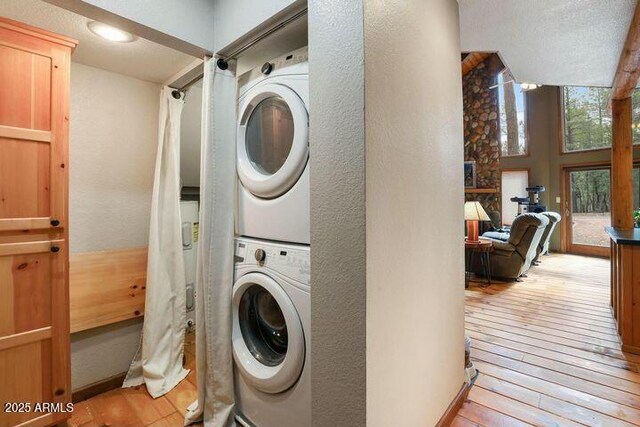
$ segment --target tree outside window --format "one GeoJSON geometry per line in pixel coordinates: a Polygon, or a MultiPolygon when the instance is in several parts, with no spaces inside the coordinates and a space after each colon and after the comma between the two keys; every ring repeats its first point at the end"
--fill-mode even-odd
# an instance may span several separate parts
{"type": "Polygon", "coordinates": [[[519,84],[515,82],[513,77],[508,69],[506,69],[497,75],[498,92],[500,135],[501,153],[503,157],[508,156],[518,156],[527,154],[525,93],[519,84]]]}
{"type": "MultiPolygon", "coordinates": [[[[564,127],[564,152],[570,152],[610,148],[612,143],[612,120],[609,105],[611,88],[564,86],[562,90],[562,99],[564,127]]],[[[636,90],[632,94],[633,114],[633,138],[634,144],[640,143],[640,91],[636,90]]]]}

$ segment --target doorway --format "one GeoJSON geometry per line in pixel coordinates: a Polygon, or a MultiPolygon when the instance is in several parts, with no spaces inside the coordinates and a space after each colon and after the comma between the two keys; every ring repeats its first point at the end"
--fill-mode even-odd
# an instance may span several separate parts
{"type": "Polygon", "coordinates": [[[611,175],[609,163],[600,165],[582,166],[564,168],[564,179],[565,187],[564,196],[565,232],[566,252],[576,254],[605,257],[609,256],[610,239],[603,229],[611,224],[611,204],[610,189],[611,175]]]}
{"type": "MultiPolygon", "coordinates": [[[[564,227],[564,240],[566,252],[591,256],[610,257],[610,240],[603,228],[611,225],[611,205],[610,198],[611,176],[611,167],[609,163],[572,166],[563,168],[564,190],[564,214],[566,219],[564,227]]],[[[634,208],[638,209],[640,205],[640,164],[634,164],[633,178],[634,194],[634,208]]]]}

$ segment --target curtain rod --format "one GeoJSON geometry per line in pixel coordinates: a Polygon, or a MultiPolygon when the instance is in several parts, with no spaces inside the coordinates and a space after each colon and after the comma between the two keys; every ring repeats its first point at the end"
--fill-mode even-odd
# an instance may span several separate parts
{"type": "Polygon", "coordinates": [[[188,82],[178,89],[180,91],[185,91],[191,87],[193,85],[203,78],[203,74],[198,74],[197,76],[188,82]]]}
{"type": "Polygon", "coordinates": [[[194,78],[180,88],[173,88],[172,95],[175,99],[179,99],[182,97],[182,101],[186,100],[187,90],[193,85],[203,78],[203,74],[200,74],[194,78]]]}
{"type": "Polygon", "coordinates": [[[305,8],[261,34],[252,39],[240,47],[232,51],[231,53],[223,55],[218,55],[222,60],[226,62],[228,60],[233,59],[247,50],[253,46],[257,43],[263,40],[272,34],[301,17],[306,16],[308,10],[305,6],[305,8]]]}

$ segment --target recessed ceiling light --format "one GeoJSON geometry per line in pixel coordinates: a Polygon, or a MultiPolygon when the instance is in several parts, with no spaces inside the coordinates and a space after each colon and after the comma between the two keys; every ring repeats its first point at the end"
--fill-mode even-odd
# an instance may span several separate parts
{"type": "Polygon", "coordinates": [[[520,85],[523,90],[525,91],[537,89],[541,85],[530,83],[521,83],[520,85]]]}
{"type": "Polygon", "coordinates": [[[87,25],[90,31],[104,39],[115,42],[125,43],[135,41],[135,36],[127,32],[120,30],[116,28],[96,21],[90,21],[87,25]]]}

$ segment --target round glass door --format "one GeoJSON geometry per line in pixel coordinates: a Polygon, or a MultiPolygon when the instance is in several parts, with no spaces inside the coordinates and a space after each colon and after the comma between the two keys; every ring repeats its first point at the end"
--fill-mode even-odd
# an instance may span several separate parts
{"type": "Polygon", "coordinates": [[[243,185],[254,195],[264,198],[273,198],[282,195],[293,186],[303,171],[308,159],[308,115],[303,102],[295,92],[286,86],[278,84],[266,84],[257,86],[247,93],[240,109],[237,146],[238,165],[238,174],[243,185]]]}
{"type": "Polygon", "coordinates": [[[274,297],[260,285],[252,285],[246,290],[241,298],[239,309],[239,322],[242,335],[247,347],[253,356],[261,363],[268,366],[277,366],[282,363],[286,355],[288,344],[288,336],[286,322],[281,308],[274,297]]]}
{"type": "Polygon", "coordinates": [[[305,355],[305,343],[302,325],[295,307],[284,290],[277,282],[267,275],[255,272],[244,275],[234,284],[232,302],[233,315],[232,336],[234,360],[239,371],[246,381],[259,390],[268,393],[280,393],[291,387],[298,379],[302,371],[305,355]]]}
{"type": "Polygon", "coordinates": [[[294,133],[294,124],[292,115],[287,103],[280,97],[274,96],[265,99],[258,103],[251,113],[247,122],[245,141],[247,154],[251,163],[256,170],[266,175],[272,175],[279,171],[290,154],[294,133]]]}

